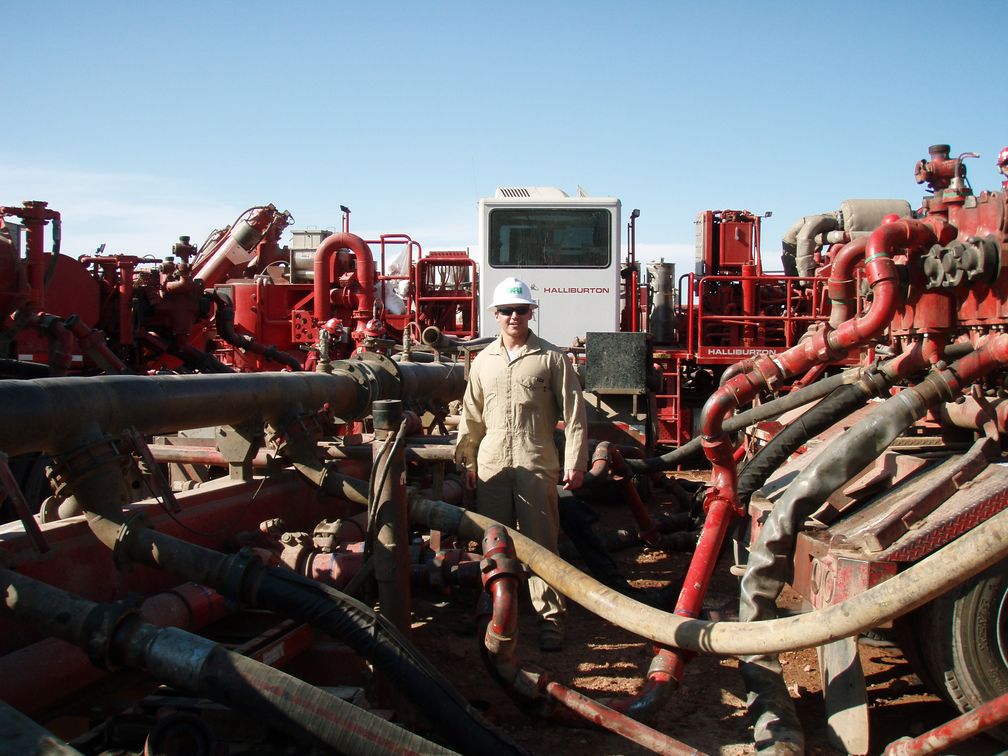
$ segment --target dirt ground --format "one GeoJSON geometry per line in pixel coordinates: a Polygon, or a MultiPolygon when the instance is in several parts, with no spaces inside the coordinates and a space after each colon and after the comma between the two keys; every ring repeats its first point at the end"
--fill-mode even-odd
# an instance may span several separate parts
{"type": "MultiPolygon", "coordinates": [[[[520,711],[487,671],[481,659],[472,598],[460,594],[443,601],[415,605],[414,641],[489,721],[501,727],[532,753],[552,756],[650,753],[622,737],[592,729],[573,728],[531,718],[520,711]]],[[[649,644],[569,601],[564,648],[561,652],[545,653],[538,651],[535,619],[527,599],[520,612],[519,658],[525,666],[546,670],[551,678],[594,698],[629,696],[637,692],[653,655],[649,644]]],[[[736,659],[700,656],[689,662],[682,685],[651,725],[700,753],[732,755],[755,753],[744,702],[745,694],[736,659]]],[[[956,713],[926,691],[896,647],[864,640],[859,647],[869,692],[872,754],[881,753],[887,744],[905,735],[915,736],[952,718],[956,713]]],[[[806,753],[828,755],[843,753],[829,745],[815,650],[806,650],[782,655],[785,678],[805,730],[806,753]]],[[[659,588],[683,576],[690,556],[642,549],[638,545],[612,554],[622,572],[636,588],[659,588]]],[[[729,560],[720,560],[704,609],[723,619],[734,619],[738,600],[738,580],[728,572],[729,560]]],[[[1004,746],[981,736],[955,750],[956,754],[993,754],[1003,752],[1004,746]]],[[[597,528],[633,526],[627,511],[605,507],[597,528]]],[[[801,598],[789,591],[780,598],[783,607],[798,607],[801,598]]]]}

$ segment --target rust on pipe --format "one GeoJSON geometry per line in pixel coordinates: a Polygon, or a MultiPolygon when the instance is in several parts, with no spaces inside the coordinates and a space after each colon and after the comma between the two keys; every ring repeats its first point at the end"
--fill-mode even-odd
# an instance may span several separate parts
{"type": "Polygon", "coordinates": [[[621,711],[582,695],[542,674],[523,668],[515,655],[518,638],[518,588],[521,569],[509,531],[502,525],[496,524],[486,528],[482,541],[484,556],[481,566],[484,588],[493,599],[492,615],[484,635],[484,644],[497,677],[523,699],[534,700],[543,696],[562,707],[551,706],[543,712],[555,720],[574,726],[592,725],[612,732],[653,751],[664,754],[697,754],[695,750],[646,725],[631,718],[621,711]]]}
{"type": "Polygon", "coordinates": [[[1008,721],[1008,692],[958,717],[913,739],[904,738],[887,745],[883,756],[914,756],[945,752],[949,747],[962,742],[990,728],[1008,721]]]}
{"type": "Polygon", "coordinates": [[[553,699],[581,717],[587,722],[617,734],[657,753],[672,756],[704,756],[702,752],[640,722],[625,716],[619,712],[562,685],[554,681],[546,683],[546,693],[553,699]]]}
{"type": "Polygon", "coordinates": [[[407,422],[403,420],[402,403],[396,399],[374,403],[374,422],[376,434],[387,436],[387,444],[374,446],[375,489],[368,493],[373,497],[369,519],[374,523],[374,560],[381,612],[407,636],[411,628],[409,565],[409,526],[404,482],[405,478],[403,444],[407,422]]]}

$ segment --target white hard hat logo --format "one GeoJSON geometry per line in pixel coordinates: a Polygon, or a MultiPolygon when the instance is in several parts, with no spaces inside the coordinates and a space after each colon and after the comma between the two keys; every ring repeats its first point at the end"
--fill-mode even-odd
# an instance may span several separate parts
{"type": "Polygon", "coordinates": [[[489,305],[491,309],[499,306],[516,305],[528,305],[534,308],[538,305],[532,298],[531,291],[526,283],[514,277],[509,277],[498,284],[494,290],[492,301],[489,305]]]}

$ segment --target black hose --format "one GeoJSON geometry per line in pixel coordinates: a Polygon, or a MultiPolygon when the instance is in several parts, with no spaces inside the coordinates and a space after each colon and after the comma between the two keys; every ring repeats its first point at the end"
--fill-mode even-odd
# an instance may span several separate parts
{"type": "Polygon", "coordinates": [[[830,427],[866,402],[871,396],[863,383],[843,385],[791,423],[778,434],[746,464],[739,476],[737,490],[740,506],[747,507],[753,493],[763,485],[772,473],[778,469],[802,444],[830,427]]]}
{"type": "Polygon", "coordinates": [[[253,558],[243,555],[227,555],[150,529],[108,522],[118,533],[117,552],[124,558],[171,571],[191,580],[213,588],[228,597],[311,625],[340,640],[369,661],[428,719],[443,738],[460,751],[494,754],[527,754],[524,750],[485,721],[451,685],[389,621],[376,615],[369,607],[334,589],[298,575],[285,568],[264,566],[253,558]]]}
{"type": "Polygon", "coordinates": [[[6,358],[0,358],[0,379],[8,378],[19,379],[32,379],[48,377],[50,373],[49,366],[40,363],[28,362],[6,358]]]}
{"type": "Polygon", "coordinates": [[[224,294],[217,293],[213,296],[217,306],[217,312],[215,318],[215,327],[218,334],[228,343],[237,348],[250,351],[261,355],[272,362],[285,365],[295,371],[299,371],[303,369],[301,364],[296,358],[272,345],[268,346],[256,341],[250,336],[238,333],[235,328],[235,311],[234,306],[230,298],[224,294]]]}
{"type": "Polygon", "coordinates": [[[344,642],[357,653],[371,661],[393,686],[405,695],[452,746],[466,753],[493,754],[528,754],[523,748],[485,721],[481,716],[392,624],[361,603],[329,587],[279,568],[260,568],[255,593],[258,604],[284,615],[307,622],[344,642]]]}
{"type": "MultiPolygon", "coordinates": [[[[744,656],[740,661],[740,671],[749,692],[747,702],[754,728],[754,741],[758,752],[789,748],[800,753],[805,745],[801,726],[782,675],[782,669],[777,656],[744,656]]],[[[870,395],[863,383],[842,386],[785,428],[747,464],[739,477],[737,489],[740,505],[747,508],[753,493],[761,487],[772,473],[803,443],[830,427],[866,402],[870,395]]]]}
{"type": "MultiPolygon", "coordinates": [[[[723,425],[725,433],[734,433],[754,423],[772,418],[826,396],[840,386],[850,383],[861,369],[857,368],[826,378],[727,419],[723,425]]],[[[697,436],[685,444],[661,456],[644,459],[625,459],[627,467],[635,473],[648,473],[668,470],[702,453],[701,438],[697,436]]]]}
{"type": "MultiPolygon", "coordinates": [[[[883,403],[869,418],[852,427],[815,458],[793,481],[782,498],[770,512],[757,540],[750,550],[746,572],[742,578],[739,619],[748,622],[776,618],[776,598],[791,575],[790,559],[801,524],[831,495],[879,455],[908,427],[926,412],[927,406],[911,388],[883,403]]],[[[740,657],[740,671],[749,692],[747,700],[758,750],[771,749],[774,743],[784,743],[799,752],[804,741],[801,726],[782,676],[780,664],[776,656],[754,655],[740,657]]],[[[822,411],[824,418],[834,417],[846,403],[862,392],[846,391],[822,411]]]]}
{"type": "Polygon", "coordinates": [[[122,666],[145,671],[157,680],[177,688],[256,715],[309,746],[320,746],[338,753],[383,753],[446,752],[434,743],[275,668],[249,658],[179,628],[151,626],[125,603],[98,604],[11,571],[0,569],[0,588],[5,595],[17,597],[4,607],[20,621],[86,650],[96,665],[112,669],[122,666]]]}

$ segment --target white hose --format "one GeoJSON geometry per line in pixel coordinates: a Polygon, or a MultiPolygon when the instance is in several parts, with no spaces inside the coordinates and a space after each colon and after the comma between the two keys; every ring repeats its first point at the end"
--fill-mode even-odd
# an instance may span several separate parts
{"type": "MultiPolygon", "coordinates": [[[[513,529],[509,528],[518,558],[559,592],[601,617],[630,632],[663,645],[696,652],[735,656],[776,653],[822,645],[875,627],[919,607],[1008,556],[1008,510],[1004,510],[892,578],[836,606],[797,616],[749,623],[704,621],[689,619],[649,607],[611,590],[513,529]]],[[[487,517],[446,504],[417,497],[410,502],[411,520],[430,525],[433,519],[438,529],[449,530],[479,542],[486,527],[499,524],[487,517]]]]}

